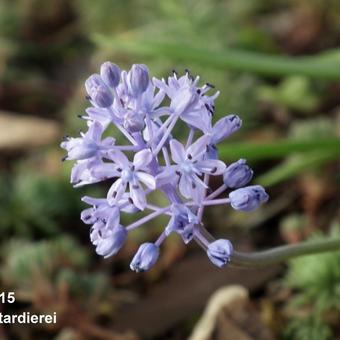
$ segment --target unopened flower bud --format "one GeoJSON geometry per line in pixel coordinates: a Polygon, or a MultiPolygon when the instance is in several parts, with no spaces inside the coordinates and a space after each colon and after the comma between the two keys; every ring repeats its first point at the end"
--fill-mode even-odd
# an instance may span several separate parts
{"type": "Polygon", "coordinates": [[[253,172],[251,168],[246,164],[246,160],[245,159],[241,159],[229,165],[223,175],[223,181],[226,186],[230,188],[238,188],[242,187],[248,183],[252,178],[253,176],[253,172]]]}
{"type": "Polygon", "coordinates": [[[207,254],[212,263],[221,268],[222,267],[230,261],[230,256],[232,255],[233,251],[233,247],[230,241],[225,239],[219,239],[209,244],[207,251],[207,254]]]}
{"type": "Polygon", "coordinates": [[[140,272],[148,270],[155,264],[159,256],[159,247],[152,243],[147,242],[147,243],[142,244],[139,248],[132,261],[130,265],[131,270],[138,272],[140,272]]]}
{"type": "Polygon", "coordinates": [[[261,203],[263,203],[267,201],[269,197],[262,186],[258,185],[253,185],[255,186],[250,186],[238,189],[230,192],[229,197],[231,205],[235,210],[248,211],[252,211],[259,207],[261,203]]]}
{"type": "Polygon", "coordinates": [[[106,62],[101,65],[100,71],[100,75],[104,82],[109,86],[115,88],[119,84],[120,80],[121,71],[119,67],[117,65],[110,62],[106,62]]]}
{"type": "Polygon", "coordinates": [[[148,87],[149,83],[149,73],[148,69],[145,65],[141,64],[134,64],[128,74],[128,82],[131,92],[133,96],[137,97],[144,92],[145,92],[148,87]]]}
{"type": "Polygon", "coordinates": [[[96,250],[97,254],[105,257],[106,258],[116,254],[122,247],[127,237],[127,232],[125,228],[120,225],[110,229],[106,228],[102,228],[97,232],[99,236],[96,241],[96,250]]]}
{"type": "Polygon", "coordinates": [[[211,141],[213,144],[217,144],[229,136],[240,128],[242,124],[242,120],[236,115],[229,115],[222,118],[214,125],[212,133],[211,141]]]}
{"type": "Polygon", "coordinates": [[[132,111],[130,111],[125,115],[124,120],[124,128],[128,130],[130,132],[138,132],[142,130],[143,130],[145,124],[144,123],[143,115],[139,113],[132,111]]]}
{"type": "Polygon", "coordinates": [[[113,101],[113,96],[109,88],[98,74],[93,74],[86,80],[85,85],[86,90],[92,101],[99,107],[108,107],[112,105],[113,101]]]}

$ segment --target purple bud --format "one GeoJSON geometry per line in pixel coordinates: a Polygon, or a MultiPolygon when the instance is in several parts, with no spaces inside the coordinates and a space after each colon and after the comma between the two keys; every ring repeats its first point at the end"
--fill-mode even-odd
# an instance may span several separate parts
{"type": "Polygon", "coordinates": [[[232,255],[233,251],[233,247],[230,241],[225,239],[219,239],[209,244],[207,251],[207,254],[212,263],[221,268],[222,267],[230,261],[230,256],[232,255]]]}
{"type": "Polygon", "coordinates": [[[253,176],[253,172],[251,168],[246,164],[246,160],[245,159],[241,159],[229,165],[223,175],[223,181],[226,186],[230,188],[238,188],[242,187],[248,183],[252,178],[253,176]]]}
{"type": "Polygon", "coordinates": [[[250,186],[238,189],[230,192],[229,197],[231,205],[235,210],[248,211],[252,211],[259,207],[261,203],[263,203],[267,201],[269,197],[262,186],[258,185],[253,185],[255,186],[250,186]]]}
{"type": "Polygon", "coordinates": [[[98,233],[96,240],[92,242],[96,245],[96,250],[97,254],[105,257],[106,258],[116,254],[122,247],[125,241],[127,236],[127,232],[125,228],[119,225],[111,229],[106,228],[102,228],[99,230],[93,230],[91,234],[91,240],[92,240],[92,233],[98,233]]]}
{"type": "Polygon", "coordinates": [[[142,130],[143,130],[145,124],[144,123],[143,115],[139,113],[132,111],[130,111],[125,115],[124,120],[124,128],[125,128],[130,132],[138,132],[142,130]]]}
{"type": "Polygon", "coordinates": [[[226,116],[221,119],[214,125],[212,134],[211,141],[213,144],[217,144],[229,136],[240,128],[242,124],[242,120],[236,115],[229,115],[227,116],[226,116]]]}
{"type": "Polygon", "coordinates": [[[104,82],[109,86],[115,88],[119,84],[120,80],[121,71],[119,67],[117,65],[110,62],[106,62],[101,65],[100,71],[100,75],[104,82]]]}
{"type": "Polygon", "coordinates": [[[140,272],[148,270],[155,264],[159,256],[159,247],[152,243],[147,242],[147,243],[142,244],[139,248],[132,261],[130,265],[131,270],[138,272],[140,272]]]}
{"type": "Polygon", "coordinates": [[[135,97],[137,97],[144,92],[145,92],[148,87],[149,83],[149,73],[148,69],[145,65],[141,64],[134,64],[128,74],[128,81],[131,92],[135,97]]]}
{"type": "Polygon", "coordinates": [[[113,96],[110,90],[99,75],[97,74],[92,74],[85,82],[85,87],[88,94],[93,102],[99,107],[103,107],[103,108],[111,106],[113,102],[113,96]]]}

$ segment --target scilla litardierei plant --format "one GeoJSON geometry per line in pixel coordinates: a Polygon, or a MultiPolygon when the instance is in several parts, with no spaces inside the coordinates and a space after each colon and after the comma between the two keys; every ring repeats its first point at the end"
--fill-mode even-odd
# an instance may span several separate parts
{"type": "MultiPolygon", "coordinates": [[[[98,254],[106,258],[116,254],[124,244],[128,233],[160,215],[168,215],[169,221],[156,241],[141,244],[130,265],[131,269],[138,272],[150,269],[157,262],[160,247],[168,235],[173,232],[179,234],[185,243],[195,240],[206,252],[212,263],[219,267],[231,262],[237,265],[250,265],[274,262],[301,253],[301,248],[281,248],[253,254],[245,254],[234,251],[231,242],[226,239],[215,240],[204,227],[202,220],[205,207],[218,204],[229,205],[234,209],[247,212],[254,210],[269,199],[264,189],[258,185],[245,186],[252,180],[253,172],[243,159],[228,165],[218,159],[217,145],[240,128],[243,121],[236,115],[228,115],[214,123],[213,118],[215,109],[214,102],[220,92],[209,94],[215,86],[207,83],[200,87],[198,76],[194,77],[186,70],[184,75],[178,76],[175,71],[167,80],[151,79],[146,65],[136,64],[127,72],[121,71],[118,66],[106,61],[100,68],[100,74],[93,74],[85,82],[87,98],[92,105],[86,111],[87,132],[76,138],[66,137],[60,146],[69,152],[64,159],[76,161],[71,174],[71,182],[76,187],[112,179],[112,184],[105,198],[82,197],[83,201],[91,206],[82,212],[81,218],[84,223],[91,225],[90,238],[98,254]],[[127,145],[118,145],[113,137],[103,137],[103,133],[111,123],[126,137],[127,145]],[[120,213],[132,214],[145,210],[151,213],[126,226],[120,225],[120,213]],[[150,203],[148,195],[156,189],[167,197],[168,205],[163,207],[150,203]],[[174,127],[180,122],[188,129],[187,140],[183,144],[174,137],[174,127]],[[223,176],[223,185],[213,192],[209,187],[210,176],[223,176]]],[[[302,254],[307,250],[302,247],[302,254]]]]}

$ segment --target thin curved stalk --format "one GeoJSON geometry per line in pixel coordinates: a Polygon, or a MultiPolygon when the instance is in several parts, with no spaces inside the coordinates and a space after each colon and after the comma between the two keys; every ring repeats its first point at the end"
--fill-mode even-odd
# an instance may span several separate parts
{"type": "Polygon", "coordinates": [[[263,251],[247,253],[235,251],[232,256],[230,264],[234,266],[243,267],[259,267],[269,265],[286,261],[296,257],[301,256],[326,252],[335,251],[340,251],[340,239],[330,239],[328,240],[303,242],[298,244],[282,246],[263,251]]]}

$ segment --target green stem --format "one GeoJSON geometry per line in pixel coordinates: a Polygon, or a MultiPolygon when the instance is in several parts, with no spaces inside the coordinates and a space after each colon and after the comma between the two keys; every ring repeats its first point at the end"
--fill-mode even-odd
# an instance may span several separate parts
{"type": "Polygon", "coordinates": [[[233,254],[231,258],[231,264],[235,266],[242,267],[259,267],[273,264],[283,262],[296,257],[301,256],[326,252],[333,251],[340,251],[340,239],[328,239],[328,240],[304,242],[298,244],[282,246],[263,251],[249,253],[245,253],[236,251],[233,254]]]}
{"type": "Polygon", "coordinates": [[[293,57],[278,55],[271,55],[257,52],[236,50],[237,49],[213,50],[191,46],[186,44],[151,41],[144,41],[132,36],[118,37],[107,37],[100,35],[94,35],[93,38],[96,43],[102,46],[107,46],[112,51],[125,52],[139,55],[145,57],[165,57],[182,62],[193,62],[218,69],[225,70],[229,69],[239,71],[243,71],[274,76],[300,75],[318,78],[336,80],[340,80],[340,63],[338,59],[334,57],[320,54],[313,56],[293,57]]]}
{"type": "Polygon", "coordinates": [[[248,159],[261,159],[280,158],[287,155],[300,152],[315,151],[319,150],[328,152],[333,151],[336,153],[340,154],[340,139],[337,137],[331,137],[327,138],[299,139],[283,139],[274,141],[270,141],[261,143],[257,142],[235,142],[219,146],[219,154],[222,159],[237,159],[241,157],[248,159]]]}

